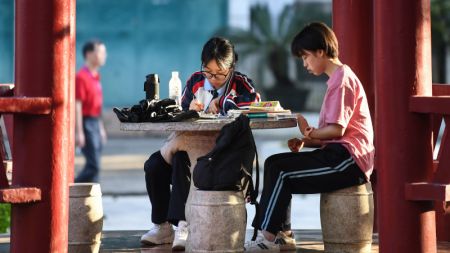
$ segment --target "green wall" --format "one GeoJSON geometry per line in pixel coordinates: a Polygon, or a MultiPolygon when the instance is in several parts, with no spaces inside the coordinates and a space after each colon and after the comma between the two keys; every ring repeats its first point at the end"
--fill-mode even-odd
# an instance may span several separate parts
{"type": "Polygon", "coordinates": [[[14,16],[13,18],[14,12],[14,0],[0,0],[0,83],[13,83],[13,32],[14,22],[13,24],[14,16]]]}
{"type": "MultiPolygon", "coordinates": [[[[145,75],[157,72],[160,76],[160,97],[168,97],[168,84],[172,70],[179,70],[183,85],[192,72],[199,70],[200,66],[200,54],[203,45],[216,29],[227,24],[228,10],[227,0],[84,0],[77,0],[77,17],[76,30],[77,52],[76,65],[78,70],[83,64],[81,49],[84,42],[92,38],[101,39],[105,44],[108,51],[108,58],[106,64],[101,70],[105,107],[117,106],[122,107],[134,104],[145,97],[143,86],[145,75]]],[[[13,22],[13,0],[0,0],[0,82],[13,82],[12,70],[13,62],[12,58],[13,46],[12,38],[13,22]]]]}
{"type": "Polygon", "coordinates": [[[213,31],[227,23],[227,0],[221,0],[125,0],[77,0],[77,69],[83,64],[81,48],[85,40],[92,38],[98,38],[105,42],[108,52],[107,63],[101,71],[105,102],[105,106],[124,106],[134,104],[145,97],[143,86],[146,75],[150,73],[158,73],[160,77],[160,85],[161,97],[168,97],[168,84],[172,70],[178,70],[184,83],[192,72],[196,71],[200,66],[200,55],[202,47],[213,31]]]}

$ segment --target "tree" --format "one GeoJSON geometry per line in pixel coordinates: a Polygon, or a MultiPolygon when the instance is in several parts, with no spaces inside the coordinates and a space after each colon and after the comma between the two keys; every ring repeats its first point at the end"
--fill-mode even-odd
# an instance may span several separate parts
{"type": "Polygon", "coordinates": [[[450,43],[450,1],[446,0],[431,0],[431,7],[432,29],[432,40],[433,54],[436,59],[436,76],[434,79],[438,82],[442,83],[446,82],[446,68],[447,64],[446,59],[447,53],[450,43]]]}

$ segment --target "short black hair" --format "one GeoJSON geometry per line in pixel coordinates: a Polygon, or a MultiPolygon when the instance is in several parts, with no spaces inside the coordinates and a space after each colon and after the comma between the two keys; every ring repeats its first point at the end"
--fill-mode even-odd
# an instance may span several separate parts
{"type": "Polygon", "coordinates": [[[238,57],[234,49],[234,46],[228,39],[220,37],[213,37],[206,42],[204,46],[202,51],[201,58],[202,66],[204,66],[210,62],[211,60],[215,60],[220,68],[225,69],[234,67],[238,59],[238,57]]]}
{"type": "Polygon", "coordinates": [[[95,46],[104,44],[103,42],[97,39],[93,39],[88,41],[83,45],[82,50],[83,57],[86,58],[87,53],[92,52],[95,50],[95,46]]]}
{"type": "Polygon", "coordinates": [[[294,38],[291,44],[291,52],[295,57],[300,57],[304,54],[306,50],[311,51],[323,50],[328,57],[333,58],[337,58],[339,54],[337,38],[331,28],[330,28],[325,24],[321,22],[314,22],[305,26],[294,38]]]}

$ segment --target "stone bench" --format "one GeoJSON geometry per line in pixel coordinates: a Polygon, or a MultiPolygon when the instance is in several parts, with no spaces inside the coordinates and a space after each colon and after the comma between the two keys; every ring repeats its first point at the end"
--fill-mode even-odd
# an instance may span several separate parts
{"type": "Polygon", "coordinates": [[[189,233],[186,248],[186,252],[243,252],[246,229],[246,212],[244,196],[241,191],[203,191],[195,189],[190,193],[192,196],[191,201],[187,204],[186,209],[187,221],[189,224],[189,233]]]}
{"type": "Polygon", "coordinates": [[[96,183],[71,183],[69,186],[69,205],[68,248],[69,253],[96,253],[100,250],[102,227],[103,229],[103,217],[102,196],[100,184],[96,183]]]}
{"type": "Polygon", "coordinates": [[[332,192],[321,194],[320,205],[320,213],[322,230],[325,252],[330,253],[370,253],[371,249],[374,217],[374,209],[373,194],[371,184],[367,183],[359,186],[350,187],[332,192]]]}

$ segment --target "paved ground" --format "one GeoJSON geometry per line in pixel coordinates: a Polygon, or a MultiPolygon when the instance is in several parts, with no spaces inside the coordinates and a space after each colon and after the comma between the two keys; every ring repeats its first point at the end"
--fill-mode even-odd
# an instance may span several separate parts
{"type": "MultiPolygon", "coordinates": [[[[172,252],[170,244],[156,247],[141,246],[139,243],[139,236],[144,231],[129,231],[123,232],[110,232],[104,235],[100,252],[139,252],[143,253],[164,252],[172,252]]],[[[322,241],[321,230],[296,230],[295,232],[297,243],[297,247],[296,251],[282,251],[285,252],[310,253],[315,253],[324,252],[324,247],[322,241]]],[[[377,236],[375,235],[371,253],[378,253],[378,243],[377,236]]],[[[253,232],[252,230],[247,230],[247,238],[250,238],[253,232]]]]}
{"type": "MultiPolygon", "coordinates": [[[[144,253],[157,253],[172,252],[170,244],[159,246],[150,247],[148,246],[141,246],[139,237],[146,231],[107,231],[102,233],[102,238],[100,252],[117,253],[121,252],[144,253]]],[[[321,232],[320,230],[294,230],[297,242],[296,253],[324,253],[324,248],[321,232]]],[[[8,235],[0,235],[0,253],[5,253],[9,252],[9,245],[10,239],[8,235]]],[[[450,242],[439,242],[438,245],[437,253],[450,253],[450,242]]],[[[373,237],[373,241],[371,253],[379,253],[378,236],[376,233],[373,237]]],[[[251,236],[253,230],[247,230],[247,239],[251,236]]],[[[295,252],[293,251],[282,251],[285,252],[295,252]]]]}
{"type": "MultiPolygon", "coordinates": [[[[172,252],[170,244],[159,246],[144,246],[140,244],[140,236],[146,231],[107,231],[102,233],[102,238],[100,252],[117,253],[122,252],[145,253],[155,253],[172,252]]],[[[322,242],[321,230],[295,230],[297,245],[296,251],[282,251],[285,252],[310,253],[319,253],[324,252],[324,246],[322,242]]],[[[4,236],[0,236],[0,253],[9,252],[9,237],[4,236]]],[[[371,253],[378,253],[378,239],[376,234],[373,239],[374,241],[371,253]]],[[[246,238],[250,238],[253,232],[252,230],[247,230],[246,238]]],[[[450,245],[440,245],[443,250],[450,248],[450,245]]],[[[442,250],[437,253],[443,253],[449,251],[442,251],[442,250]]]]}

